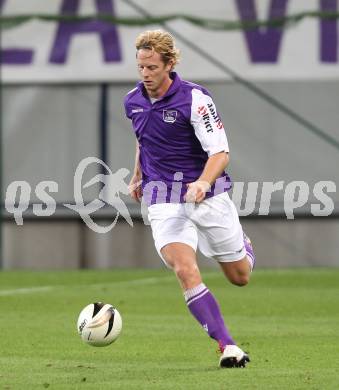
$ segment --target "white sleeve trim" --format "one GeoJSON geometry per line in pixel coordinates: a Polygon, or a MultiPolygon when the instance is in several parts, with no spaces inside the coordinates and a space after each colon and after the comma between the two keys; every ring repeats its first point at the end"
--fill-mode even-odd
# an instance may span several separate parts
{"type": "Polygon", "coordinates": [[[211,97],[205,94],[201,90],[193,88],[192,91],[191,121],[191,123],[195,131],[195,134],[199,140],[204,151],[207,152],[208,156],[221,152],[229,152],[228,142],[224,128],[213,101],[211,97]]]}
{"type": "Polygon", "coordinates": [[[212,155],[222,152],[226,152],[227,153],[229,152],[228,145],[222,145],[224,146],[212,148],[207,152],[209,157],[212,155]]]}
{"type": "Polygon", "coordinates": [[[136,86],[135,88],[134,88],[127,92],[126,96],[130,94],[138,89],[136,86]]]}

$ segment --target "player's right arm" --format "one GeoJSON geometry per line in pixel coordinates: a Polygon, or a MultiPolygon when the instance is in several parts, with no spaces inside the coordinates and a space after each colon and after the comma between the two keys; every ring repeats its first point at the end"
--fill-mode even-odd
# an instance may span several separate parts
{"type": "Polygon", "coordinates": [[[142,195],[141,183],[142,181],[142,172],[140,164],[140,153],[139,144],[137,140],[136,142],[136,146],[135,163],[133,175],[129,184],[129,188],[130,194],[132,198],[133,199],[138,202],[140,202],[142,195]]]}

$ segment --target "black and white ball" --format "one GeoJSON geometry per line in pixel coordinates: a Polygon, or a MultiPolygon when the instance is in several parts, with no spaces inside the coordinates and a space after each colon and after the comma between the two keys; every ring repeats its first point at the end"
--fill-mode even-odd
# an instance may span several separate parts
{"type": "Polygon", "coordinates": [[[78,318],[77,325],[77,329],[83,341],[88,344],[94,346],[107,346],[116,340],[120,334],[122,327],[122,321],[121,316],[117,309],[111,305],[100,302],[96,302],[88,305],[82,310],[78,318]]]}

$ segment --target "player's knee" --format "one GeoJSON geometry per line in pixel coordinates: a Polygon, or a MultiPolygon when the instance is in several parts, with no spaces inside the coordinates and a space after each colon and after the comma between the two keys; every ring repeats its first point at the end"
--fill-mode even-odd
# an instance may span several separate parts
{"type": "Polygon", "coordinates": [[[246,286],[249,282],[249,278],[250,278],[248,274],[234,274],[236,275],[231,275],[233,276],[229,278],[230,282],[235,285],[241,287],[246,286]]]}
{"type": "Polygon", "coordinates": [[[174,271],[179,280],[183,282],[186,282],[192,279],[196,278],[196,277],[199,273],[198,267],[196,265],[176,264],[175,263],[174,270],[174,271]]]}

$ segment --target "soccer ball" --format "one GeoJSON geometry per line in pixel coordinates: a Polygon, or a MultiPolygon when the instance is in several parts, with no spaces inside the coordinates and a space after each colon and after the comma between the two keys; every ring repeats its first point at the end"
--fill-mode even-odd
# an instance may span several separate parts
{"type": "Polygon", "coordinates": [[[122,320],[119,311],[111,305],[100,302],[96,302],[88,305],[82,310],[78,318],[77,327],[78,332],[84,342],[93,346],[106,346],[117,340],[122,328],[122,320]]]}

